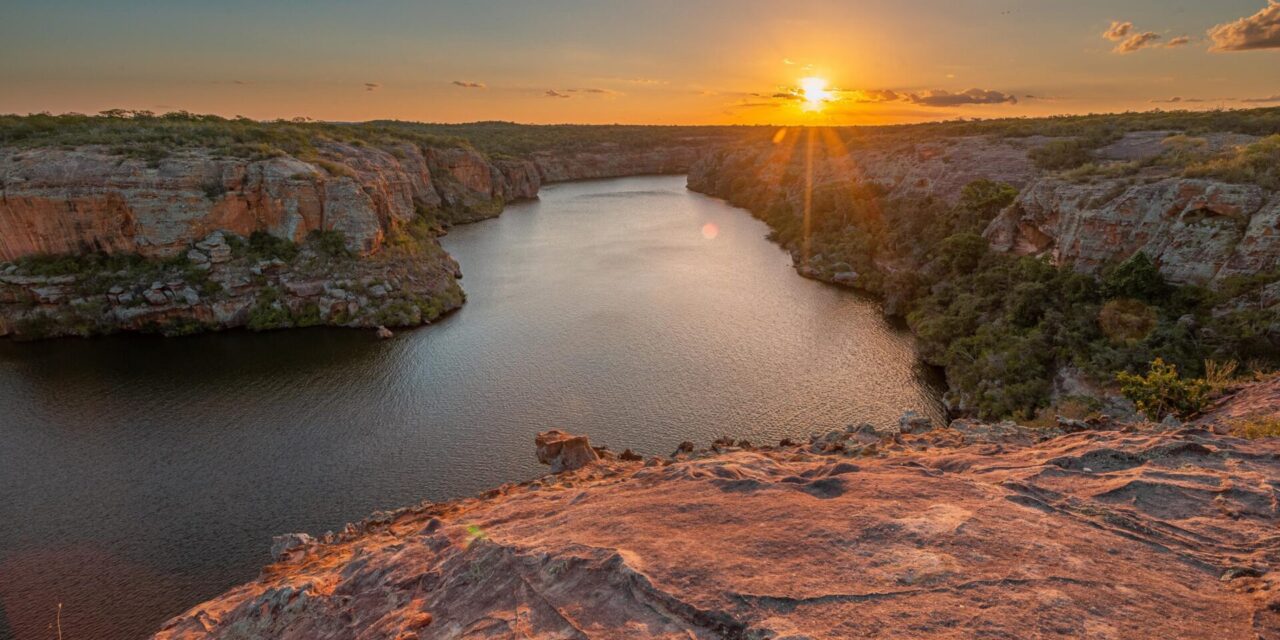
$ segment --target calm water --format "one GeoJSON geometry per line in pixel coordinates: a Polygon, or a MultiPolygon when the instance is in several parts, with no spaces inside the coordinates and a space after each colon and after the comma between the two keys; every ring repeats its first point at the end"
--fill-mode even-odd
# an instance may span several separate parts
{"type": "Polygon", "coordinates": [[[543,473],[533,459],[533,435],[552,426],[590,435],[595,443],[664,455],[686,438],[703,444],[724,433],[765,443],[859,420],[892,421],[907,407],[938,413],[937,391],[914,357],[910,336],[882,320],[874,303],[794,274],[786,254],[764,239],[766,228],[741,210],[687,191],[679,176],[570,183],[545,188],[541,200],[511,207],[501,218],[453,230],[444,243],[462,265],[469,304],[442,323],[378,343],[369,332],[318,330],[264,334],[234,333],[179,339],[136,337],[0,345],[0,638],[48,638],[59,601],[67,639],[143,637],[172,615],[256,575],[274,533],[336,529],[377,509],[459,496],[543,473]]]}

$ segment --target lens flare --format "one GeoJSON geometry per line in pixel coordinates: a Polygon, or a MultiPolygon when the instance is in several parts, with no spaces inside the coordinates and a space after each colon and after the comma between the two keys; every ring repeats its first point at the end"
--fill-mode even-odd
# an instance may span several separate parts
{"type": "Polygon", "coordinates": [[[817,111],[822,109],[823,104],[832,99],[832,93],[828,88],[828,83],[825,79],[818,77],[806,77],[799,80],[800,90],[800,95],[804,102],[803,108],[807,111],[817,111]]]}
{"type": "Polygon", "coordinates": [[[701,233],[704,238],[708,240],[713,240],[718,236],[719,230],[716,224],[708,222],[702,226],[701,233]]]}

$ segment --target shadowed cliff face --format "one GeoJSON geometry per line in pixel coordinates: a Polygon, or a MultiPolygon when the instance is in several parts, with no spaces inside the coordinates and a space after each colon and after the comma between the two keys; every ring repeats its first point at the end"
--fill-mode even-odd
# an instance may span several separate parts
{"type": "MultiPolygon", "coordinates": [[[[542,461],[571,470],[519,485],[505,485],[475,498],[384,512],[318,540],[298,533],[275,538],[275,563],[258,578],[167,622],[156,638],[455,638],[459,637],[600,638],[968,638],[976,636],[1068,638],[1269,637],[1280,630],[1280,556],[1274,542],[1280,451],[1276,439],[1251,442],[1213,433],[1212,426],[1162,431],[1152,425],[1072,425],[1076,433],[961,420],[939,430],[918,416],[904,416],[900,427],[859,426],[812,437],[809,443],[761,447],[721,438],[707,451],[684,445],[672,456],[641,461],[603,451],[538,445],[542,461]]],[[[556,433],[556,444],[579,441],[556,433]]]]}

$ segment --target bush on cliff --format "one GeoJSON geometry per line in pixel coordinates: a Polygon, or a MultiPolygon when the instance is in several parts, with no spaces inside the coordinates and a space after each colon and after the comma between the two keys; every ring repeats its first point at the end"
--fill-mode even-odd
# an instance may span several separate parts
{"type": "Polygon", "coordinates": [[[1045,170],[1065,170],[1074,169],[1088,163],[1092,158],[1090,145],[1084,141],[1077,139],[1055,140],[1033,149],[1028,154],[1035,167],[1045,170]]]}
{"type": "Polygon", "coordinates": [[[1187,379],[1180,376],[1176,365],[1166,363],[1162,358],[1156,358],[1151,362],[1147,375],[1141,375],[1122,372],[1116,375],[1123,394],[1134,403],[1137,408],[1153,421],[1160,421],[1170,415],[1182,418],[1188,417],[1204,409],[1210,400],[1210,387],[1204,379],[1187,379]]]}
{"type": "Polygon", "coordinates": [[[1189,177],[1209,177],[1231,182],[1255,184],[1271,190],[1280,190],[1280,134],[1276,134],[1249,145],[1239,147],[1220,157],[1191,165],[1184,172],[1189,177]]]}

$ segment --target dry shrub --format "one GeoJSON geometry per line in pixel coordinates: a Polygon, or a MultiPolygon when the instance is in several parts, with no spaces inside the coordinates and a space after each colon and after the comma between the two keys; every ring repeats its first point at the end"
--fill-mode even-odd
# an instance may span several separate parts
{"type": "Polygon", "coordinates": [[[1133,299],[1118,299],[1107,302],[1100,311],[1098,321],[1103,332],[1113,344],[1134,344],[1146,338],[1157,326],[1158,318],[1155,310],[1141,301],[1133,299]]]}

